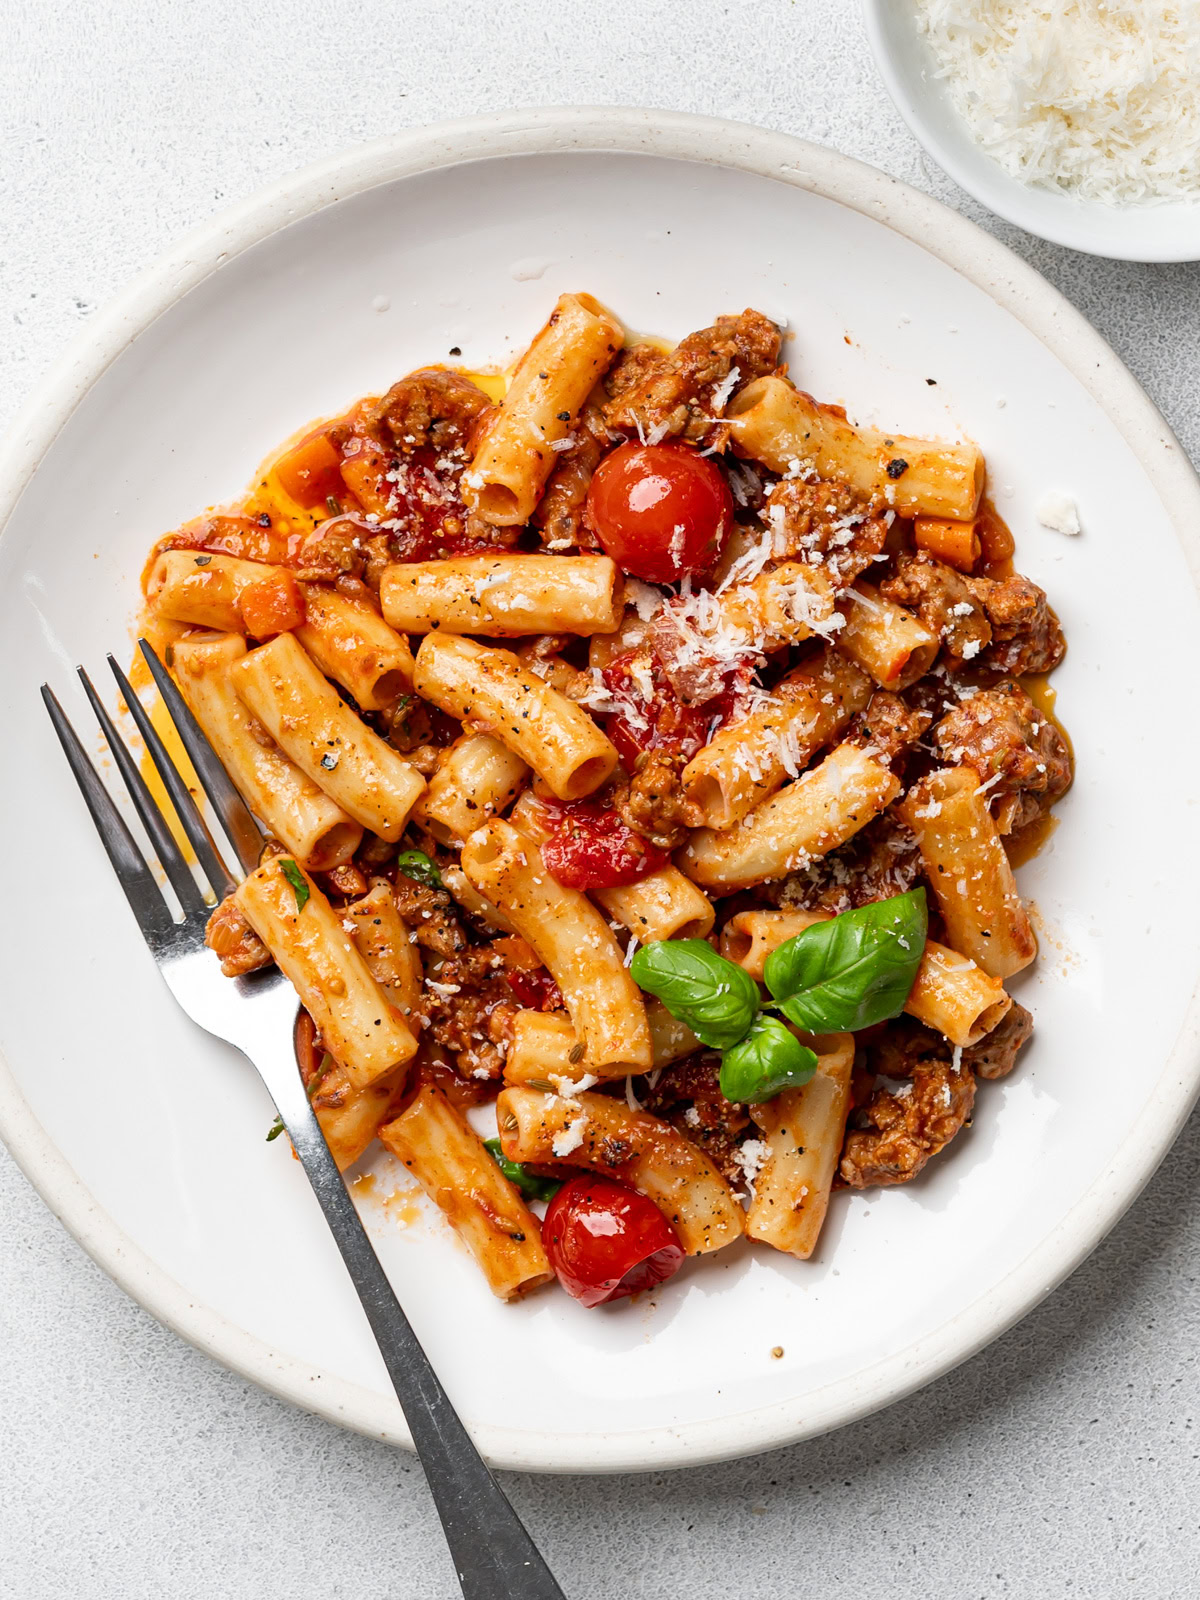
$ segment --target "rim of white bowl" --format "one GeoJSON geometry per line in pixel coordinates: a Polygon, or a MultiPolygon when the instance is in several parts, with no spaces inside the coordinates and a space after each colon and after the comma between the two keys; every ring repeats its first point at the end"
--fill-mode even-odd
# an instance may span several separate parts
{"type": "MultiPolygon", "coordinates": [[[[1050,243],[1105,258],[1153,264],[1200,261],[1200,198],[1114,208],[1027,185],[1008,173],[975,142],[957,114],[949,112],[971,157],[964,157],[927,112],[928,100],[940,92],[930,87],[917,94],[908,72],[899,64],[888,40],[888,28],[897,25],[894,0],[862,0],[864,23],[876,67],[895,106],[926,153],[955,183],[995,215],[1050,243]]],[[[904,7],[905,18],[911,18],[911,7],[904,7]]]]}
{"type": "MultiPolygon", "coordinates": [[[[342,199],[404,176],[497,156],[585,152],[631,153],[729,167],[813,191],[890,226],[968,278],[1025,323],[1120,426],[1166,507],[1200,590],[1200,483],[1170,428],[1128,370],[1077,310],[1006,247],[952,209],[869,166],[795,137],[725,120],[650,109],[599,107],[506,112],[432,125],[355,148],[284,178],[196,229],[143,273],[81,333],[25,405],[0,456],[0,529],[80,399],[139,332],[228,260],[284,226],[342,199]]],[[[1172,1144],[1200,1089],[1200,993],[1193,991],[1184,1025],[1166,1062],[1158,1091],[1100,1177],[1022,1264],[934,1333],[802,1399],[785,1398],[730,1417],[698,1419],[672,1428],[567,1436],[482,1425],[471,1430],[482,1453],[495,1467],[550,1472],[618,1472],[695,1465],[781,1447],[855,1421],[917,1390],[976,1353],[1023,1316],[1083,1261],[1131,1204],[1172,1144]]],[[[36,1119],[6,1063],[0,1056],[0,1136],[46,1204],[108,1275],[161,1322],[219,1362],[279,1397],[345,1427],[412,1448],[397,1403],[276,1352],[191,1295],[142,1251],[98,1204],[36,1119]]]]}

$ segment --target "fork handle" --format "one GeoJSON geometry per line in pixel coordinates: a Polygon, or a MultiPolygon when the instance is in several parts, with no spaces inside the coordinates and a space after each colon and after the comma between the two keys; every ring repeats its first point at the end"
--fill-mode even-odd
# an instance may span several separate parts
{"type": "Polygon", "coordinates": [[[436,1505],[465,1600],[565,1600],[564,1594],[489,1468],[480,1457],[397,1300],[326,1143],[292,1056],[264,1071],[265,1063],[256,1060],[357,1290],[414,1441],[436,1505]]]}

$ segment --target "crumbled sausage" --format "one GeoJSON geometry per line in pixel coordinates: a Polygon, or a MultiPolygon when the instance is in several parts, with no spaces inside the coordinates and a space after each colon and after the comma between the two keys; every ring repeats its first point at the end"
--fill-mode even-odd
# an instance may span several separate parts
{"type": "Polygon", "coordinates": [[[461,374],[441,369],[422,369],[408,375],[392,386],[378,406],[370,420],[381,436],[402,454],[408,454],[428,444],[439,452],[467,452],[474,431],[491,404],[486,394],[461,374]]]}
{"type": "Polygon", "coordinates": [[[688,759],[686,755],[651,749],[639,757],[635,771],[628,784],[617,788],[612,796],[615,809],[627,826],[661,849],[674,850],[686,840],[689,830],[685,818],[685,806],[680,774],[688,759]]]}
{"type": "Polygon", "coordinates": [[[777,558],[788,557],[820,562],[839,585],[849,584],[872,564],[874,557],[882,553],[889,531],[880,506],[864,498],[847,484],[839,481],[806,482],[793,479],[777,481],[768,494],[764,516],[774,533],[773,553],[777,558]]]}
{"type": "Polygon", "coordinates": [[[961,1062],[970,1067],[981,1079],[994,1080],[1007,1075],[1013,1068],[1017,1055],[1033,1034],[1033,1019],[1029,1010],[1015,1002],[995,1029],[976,1045],[964,1050],[961,1062]]]}
{"type": "Polygon", "coordinates": [[[866,708],[853,719],[844,742],[855,744],[867,750],[879,761],[893,770],[899,767],[911,745],[916,743],[930,726],[932,715],[927,711],[911,707],[900,697],[888,691],[876,690],[866,708]]]}
{"type": "Polygon", "coordinates": [[[942,640],[949,655],[963,661],[974,660],[992,640],[992,629],[983,605],[960,574],[922,550],[915,554],[903,553],[897,557],[895,574],[881,582],[880,589],[885,598],[915,611],[924,626],[942,640]]]}
{"type": "Polygon", "coordinates": [[[1014,574],[998,580],[983,577],[966,580],[972,593],[986,611],[992,634],[992,645],[979,660],[981,664],[1011,675],[1049,672],[1062,660],[1066,646],[1061,626],[1042,589],[1020,574],[1014,574]]]}
{"type": "Polygon", "coordinates": [[[222,971],[225,976],[235,978],[270,965],[272,960],[270,952],[243,916],[231,894],[221,901],[208,920],[205,933],[205,943],[220,958],[222,971]]]}
{"type": "Polygon", "coordinates": [[[945,761],[972,768],[983,783],[990,784],[995,814],[1002,833],[1027,825],[1046,809],[1069,787],[1072,775],[1071,753],[1060,731],[1036,706],[1022,687],[1010,679],[961,702],[937,724],[932,737],[945,761]]]}
{"type": "Polygon", "coordinates": [[[961,1064],[957,1068],[943,1060],[925,1059],[913,1063],[910,1082],[894,1091],[878,1087],[865,1108],[853,1114],[854,1127],[847,1135],[840,1160],[839,1174],[845,1185],[855,1188],[908,1182],[953,1139],[970,1116],[975,1094],[975,1078],[970,1068],[961,1064]]]}
{"type": "Polygon", "coordinates": [[[714,325],[687,336],[668,354],[647,345],[637,345],[624,352],[607,376],[606,388],[610,398],[604,408],[604,421],[613,431],[663,438],[676,435],[697,442],[713,432],[723,434],[713,413],[714,394],[736,369],[738,387],[774,370],[778,362],[781,334],[775,323],[749,308],[737,317],[719,317],[714,325]]]}
{"type": "Polygon", "coordinates": [[[921,860],[915,836],[889,812],[885,812],[840,848],[789,874],[775,890],[769,885],[763,893],[784,909],[822,910],[835,914],[911,890],[921,871],[921,860]]]}
{"type": "Polygon", "coordinates": [[[576,547],[592,549],[598,547],[598,541],[586,518],[586,497],[595,469],[610,443],[610,435],[598,408],[586,405],[573,427],[571,445],[557,454],[555,465],[533,518],[541,533],[543,544],[549,549],[560,550],[576,547]]]}
{"type": "MultiPolygon", "coordinates": [[[[953,1060],[953,1047],[943,1036],[909,1016],[903,1015],[889,1021],[878,1038],[872,1040],[865,1053],[865,1063],[872,1072],[891,1079],[910,1078],[916,1064],[929,1059],[953,1060]]],[[[959,1063],[974,1072],[977,1077],[990,1080],[1004,1076],[1012,1070],[1016,1057],[1033,1034],[1032,1014],[1015,1001],[1001,1022],[977,1044],[963,1048],[959,1063]]]]}
{"type": "Polygon", "coordinates": [[[363,540],[371,536],[373,526],[357,516],[345,515],[329,517],[304,537],[296,561],[297,577],[304,581],[335,582],[340,578],[361,576],[364,567],[363,540]]]}

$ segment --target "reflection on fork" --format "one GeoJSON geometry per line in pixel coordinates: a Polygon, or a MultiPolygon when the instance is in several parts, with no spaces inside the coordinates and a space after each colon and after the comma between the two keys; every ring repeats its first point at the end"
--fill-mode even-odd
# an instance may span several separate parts
{"type": "MultiPolygon", "coordinates": [[[[110,654],[108,663],[196,858],[197,877],[86,672],[78,672],[128,793],[179,910],[175,910],[49,686],[42,687],[43,700],[106,852],[151,953],[179,1004],[201,1028],[241,1049],[265,1081],[342,1255],[383,1357],[430,1484],[464,1596],[474,1600],[563,1600],[562,1591],[464,1429],[393,1293],[326,1144],[297,1068],[292,1041],[298,999],[276,967],[231,980],[224,978],[203,940],[212,906],[235,888],[238,882],[124,672],[110,654]]],[[[140,648],[241,872],[253,871],[266,841],[152,647],[143,639],[140,648]]]]}

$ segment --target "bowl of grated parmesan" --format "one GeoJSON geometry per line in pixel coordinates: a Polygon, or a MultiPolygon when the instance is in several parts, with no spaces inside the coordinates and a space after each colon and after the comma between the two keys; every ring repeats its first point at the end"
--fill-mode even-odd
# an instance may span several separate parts
{"type": "Polygon", "coordinates": [[[1194,0],[863,0],[867,29],[878,68],[897,107],[929,154],[953,180],[996,214],[1047,240],[1097,255],[1147,262],[1200,260],[1200,5],[1194,0]]]}

